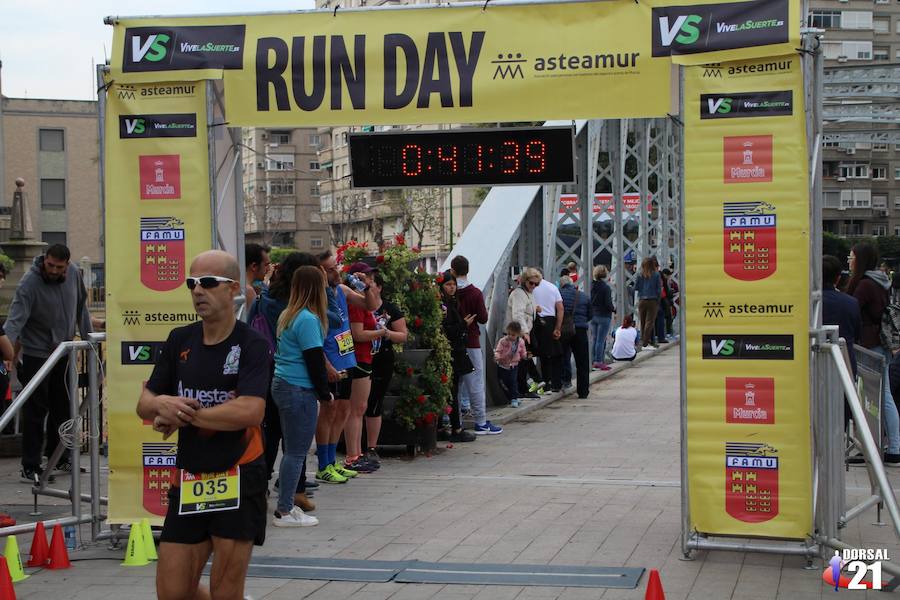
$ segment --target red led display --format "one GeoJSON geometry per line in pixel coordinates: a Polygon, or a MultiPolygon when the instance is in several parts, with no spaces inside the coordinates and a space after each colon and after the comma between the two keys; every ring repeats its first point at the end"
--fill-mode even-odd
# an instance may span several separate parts
{"type": "Polygon", "coordinates": [[[400,187],[531,184],[542,183],[570,183],[574,181],[574,131],[572,127],[539,127],[535,128],[502,128],[412,132],[351,133],[349,139],[353,188],[383,188],[400,187]]]}

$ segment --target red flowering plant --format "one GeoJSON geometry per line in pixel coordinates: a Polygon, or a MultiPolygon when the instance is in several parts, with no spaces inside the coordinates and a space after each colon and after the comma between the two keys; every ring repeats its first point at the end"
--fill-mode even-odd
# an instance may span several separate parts
{"type": "Polygon", "coordinates": [[[404,359],[404,352],[398,347],[395,375],[400,391],[400,397],[393,411],[394,418],[408,429],[432,425],[437,422],[438,415],[444,414],[450,398],[449,379],[452,375],[452,367],[449,344],[442,331],[443,312],[441,308],[439,292],[432,275],[416,267],[419,257],[407,246],[402,235],[396,235],[391,246],[384,248],[383,259],[377,264],[385,282],[385,295],[404,312],[410,336],[408,342],[402,346],[404,350],[421,349],[431,349],[428,357],[421,365],[404,359]]]}
{"type": "Polygon", "coordinates": [[[359,243],[355,239],[338,246],[336,253],[336,259],[337,263],[347,266],[359,261],[368,254],[367,246],[367,242],[359,243]]]}

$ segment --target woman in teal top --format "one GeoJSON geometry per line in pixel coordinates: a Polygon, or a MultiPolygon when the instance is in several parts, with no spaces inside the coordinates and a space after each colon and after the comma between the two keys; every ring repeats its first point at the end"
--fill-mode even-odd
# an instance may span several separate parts
{"type": "Polygon", "coordinates": [[[317,401],[328,402],[334,401],[328,386],[323,348],[324,335],[328,328],[326,284],[322,269],[310,266],[300,266],[294,273],[291,284],[291,293],[288,305],[278,320],[275,371],[272,386],[272,397],[278,409],[281,423],[284,449],[279,476],[280,481],[277,508],[274,514],[273,525],[279,527],[313,526],[319,523],[317,519],[304,513],[300,507],[294,505],[294,494],[300,475],[302,462],[309,450],[316,428],[318,408],[317,401]]]}

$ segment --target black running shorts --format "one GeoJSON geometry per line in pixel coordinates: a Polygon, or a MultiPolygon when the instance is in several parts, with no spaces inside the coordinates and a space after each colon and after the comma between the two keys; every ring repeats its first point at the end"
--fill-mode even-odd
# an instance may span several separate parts
{"type": "Polygon", "coordinates": [[[239,508],[232,510],[213,512],[206,514],[178,515],[180,488],[173,486],[168,493],[169,504],[161,535],[161,542],[185,544],[197,544],[208,540],[213,536],[227,539],[242,540],[253,540],[255,545],[262,545],[265,540],[265,530],[268,518],[268,512],[266,494],[268,479],[264,460],[261,458],[240,467],[241,500],[239,508]]]}

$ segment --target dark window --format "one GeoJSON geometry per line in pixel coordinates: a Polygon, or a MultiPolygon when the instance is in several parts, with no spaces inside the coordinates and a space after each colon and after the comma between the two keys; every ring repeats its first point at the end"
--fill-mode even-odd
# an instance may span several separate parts
{"type": "Polygon", "coordinates": [[[64,143],[64,130],[48,129],[41,129],[39,132],[39,147],[40,151],[55,151],[59,152],[65,150],[64,143]]]}
{"type": "Polygon", "coordinates": [[[60,244],[67,245],[67,236],[66,232],[42,232],[42,241],[49,245],[56,244],[60,244]]]}
{"type": "Polygon", "coordinates": [[[65,179],[41,179],[41,207],[47,209],[64,209],[66,205],[65,198],[65,179]]]}

